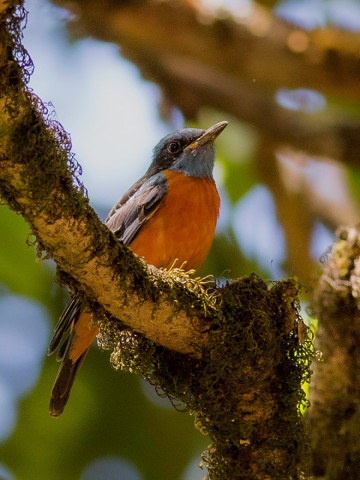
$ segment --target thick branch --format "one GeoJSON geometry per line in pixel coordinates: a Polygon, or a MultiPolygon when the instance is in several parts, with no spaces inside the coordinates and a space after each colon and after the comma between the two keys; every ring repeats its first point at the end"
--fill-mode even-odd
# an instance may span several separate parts
{"type": "MultiPolygon", "coordinates": [[[[40,198],[31,185],[34,179],[43,184],[49,181],[49,173],[40,166],[31,169],[33,174],[23,165],[6,160],[2,157],[0,161],[0,189],[5,198],[11,193],[12,202],[16,202],[18,211],[28,220],[41,244],[61,268],[71,277],[76,280],[89,297],[95,300],[105,307],[107,312],[135,330],[144,334],[150,339],[168,348],[184,353],[194,353],[194,345],[203,346],[207,337],[202,328],[203,324],[197,317],[188,315],[183,307],[183,298],[177,298],[176,291],[172,292],[172,302],[163,290],[165,282],[158,273],[148,271],[139,259],[135,258],[129,250],[119,244],[112,234],[100,221],[93,210],[87,205],[79,192],[75,201],[81,203],[81,207],[76,208],[71,192],[56,180],[56,186],[51,192],[49,198],[40,198]],[[154,279],[162,284],[162,288],[153,285],[154,279]],[[178,312],[174,312],[174,304],[178,306],[178,312]],[[70,214],[69,207],[74,209],[70,214]]],[[[181,293],[190,296],[196,304],[196,297],[189,291],[181,293]]],[[[44,157],[48,158],[48,152],[44,152],[44,157]]]]}
{"type": "Polygon", "coordinates": [[[311,258],[309,254],[312,228],[312,221],[309,210],[304,205],[304,199],[303,195],[288,192],[280,176],[279,166],[274,155],[269,158],[269,153],[275,150],[276,146],[272,144],[272,140],[268,139],[267,142],[263,141],[259,147],[256,157],[256,164],[259,176],[268,187],[272,194],[274,199],[278,219],[284,228],[284,232],[287,254],[288,270],[294,270],[304,284],[308,284],[315,270],[315,263],[311,258]],[[298,254],[301,248],[301,255],[298,254]]]}
{"type": "Polygon", "coordinates": [[[202,8],[201,3],[181,0],[166,2],[115,2],[108,0],[100,5],[95,1],[73,7],[79,27],[79,32],[88,33],[102,40],[117,42],[121,45],[130,45],[139,52],[144,48],[150,53],[167,56],[191,58],[199,64],[217,65],[221,72],[244,78],[248,84],[255,82],[265,89],[277,89],[279,85],[290,88],[306,87],[316,89],[321,85],[322,91],[326,94],[357,99],[360,94],[358,78],[360,71],[360,42],[358,34],[328,29],[321,29],[310,32],[297,28],[274,16],[266,9],[254,5],[252,12],[239,21],[229,12],[221,12],[218,17],[215,12],[206,13],[202,8]],[[278,67],[274,69],[274,62],[278,67]]]}

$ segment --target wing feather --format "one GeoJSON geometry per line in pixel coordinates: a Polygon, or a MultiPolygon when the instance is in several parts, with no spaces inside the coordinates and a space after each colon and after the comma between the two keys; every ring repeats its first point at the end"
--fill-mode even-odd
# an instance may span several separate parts
{"type": "Polygon", "coordinates": [[[146,221],[154,214],[160,203],[166,194],[167,179],[161,172],[143,181],[142,185],[128,198],[125,203],[120,200],[120,207],[114,208],[106,219],[105,224],[118,238],[124,245],[129,245],[146,221]]]}
{"type": "MultiPolygon", "coordinates": [[[[113,232],[123,244],[129,245],[146,222],[155,212],[166,193],[167,181],[165,175],[159,173],[148,178],[144,176],[130,188],[113,208],[105,221],[105,225],[113,232]]],[[[73,320],[75,324],[81,310],[81,300],[77,297],[73,297],[64,310],[55,328],[53,336],[49,346],[48,353],[51,354],[57,349],[68,331],[73,329],[73,320]]],[[[65,355],[71,341],[71,334],[60,348],[58,358],[62,359],[65,355]]]]}

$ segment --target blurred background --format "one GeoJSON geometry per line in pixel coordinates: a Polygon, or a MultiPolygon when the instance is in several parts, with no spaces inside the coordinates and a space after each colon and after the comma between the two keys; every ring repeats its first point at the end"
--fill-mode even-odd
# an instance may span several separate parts
{"type": "MultiPolygon", "coordinates": [[[[198,274],[214,274],[221,282],[254,272],[270,280],[296,275],[304,285],[311,287],[319,268],[319,260],[332,243],[337,227],[359,223],[360,149],[360,2],[356,0],[290,0],[278,1],[224,0],[131,0],[81,1],[49,3],[45,0],[27,0],[29,17],[23,40],[36,66],[29,85],[42,100],[54,104],[56,118],[72,136],[73,151],[83,168],[82,181],[87,188],[91,203],[102,220],[124,191],[143,174],[151,158],[152,148],[162,136],[185,125],[205,128],[224,119],[231,123],[217,141],[216,179],[221,195],[221,213],[211,254],[198,274]]],[[[54,358],[46,356],[47,345],[55,323],[66,302],[67,294],[53,283],[55,268],[51,261],[37,263],[33,248],[26,243],[30,231],[22,219],[1,205],[0,220],[0,480],[80,479],[85,480],[199,480],[205,473],[197,468],[201,453],[210,442],[194,429],[192,416],[175,411],[167,399],[160,398],[140,378],[110,369],[108,354],[93,347],[85,361],[64,414],[56,420],[48,415],[48,399],[58,366],[54,358]]]]}

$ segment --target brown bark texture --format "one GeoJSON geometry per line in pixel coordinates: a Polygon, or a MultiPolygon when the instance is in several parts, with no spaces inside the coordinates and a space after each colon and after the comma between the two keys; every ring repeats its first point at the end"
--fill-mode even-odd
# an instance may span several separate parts
{"type": "Polygon", "coordinates": [[[319,328],[317,336],[317,347],[322,354],[322,360],[315,363],[310,399],[312,404],[308,417],[308,426],[311,433],[312,449],[312,472],[315,478],[354,480],[359,478],[360,452],[360,323],[359,305],[360,291],[359,275],[360,271],[360,233],[358,228],[349,228],[339,231],[339,238],[334,244],[329,254],[314,294],[313,306],[319,320],[319,328]]]}

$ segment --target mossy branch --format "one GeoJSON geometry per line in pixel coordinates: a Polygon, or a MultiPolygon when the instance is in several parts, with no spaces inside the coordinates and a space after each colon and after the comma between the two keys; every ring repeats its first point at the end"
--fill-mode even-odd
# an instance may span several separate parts
{"type": "Polygon", "coordinates": [[[28,221],[36,238],[39,255],[52,257],[60,268],[59,279],[81,293],[97,317],[101,333],[100,342],[103,347],[112,350],[111,359],[115,367],[139,373],[173,399],[180,400],[194,414],[197,427],[211,438],[213,445],[203,456],[210,480],[229,479],[251,479],[255,480],[301,478],[300,466],[304,447],[304,431],[299,405],[305,402],[301,382],[308,379],[312,346],[298,312],[298,284],[292,280],[280,282],[270,288],[255,275],[236,281],[222,288],[206,288],[204,280],[191,278],[181,270],[161,271],[149,267],[118,242],[116,238],[99,220],[89,205],[84,189],[75,173],[79,168],[72,155],[69,137],[59,124],[53,121],[41,101],[27,90],[25,85],[32,68],[31,60],[20,44],[20,23],[25,17],[24,10],[13,2],[5,10],[0,3],[0,190],[3,200],[28,221]]]}
{"type": "Polygon", "coordinates": [[[278,282],[270,289],[259,277],[252,275],[217,290],[222,304],[212,316],[208,348],[204,350],[201,359],[196,359],[154,346],[141,336],[114,328],[113,324],[106,322],[102,325],[101,346],[112,351],[111,360],[115,368],[125,369],[140,374],[176,403],[184,404],[194,415],[196,427],[203,433],[208,435],[214,444],[203,454],[203,464],[208,468],[208,480],[236,480],[301,479],[301,466],[305,457],[304,426],[299,406],[306,404],[305,395],[301,388],[301,382],[309,380],[311,359],[313,355],[312,344],[307,335],[308,331],[298,315],[297,304],[298,284],[292,280],[278,282]]]}
{"type": "MultiPolygon", "coordinates": [[[[1,86],[0,99],[2,110],[0,122],[0,191],[3,200],[26,219],[37,239],[38,247],[56,262],[66,274],[66,281],[73,288],[86,293],[88,299],[99,303],[108,314],[165,347],[184,353],[197,353],[208,339],[203,325],[206,314],[204,302],[194,290],[179,282],[174,282],[163,273],[150,269],[127,248],[121,245],[114,236],[100,221],[88,202],[84,189],[76,176],[78,166],[70,152],[71,144],[69,137],[59,124],[52,120],[46,108],[38,98],[25,89],[24,85],[29,69],[23,71],[15,60],[18,51],[22,60],[26,59],[28,68],[32,68],[28,55],[24,53],[7,32],[15,17],[3,18],[1,24],[0,81],[1,86]],[[150,315],[153,321],[148,321],[150,315]]],[[[63,272],[60,277],[65,281],[63,272]]]]}
{"type": "Polygon", "coordinates": [[[359,427],[360,409],[360,317],[359,309],[360,289],[360,227],[339,230],[337,240],[329,252],[323,267],[323,271],[314,293],[313,308],[319,319],[319,329],[316,337],[317,346],[322,353],[322,361],[315,363],[314,374],[310,396],[312,407],[307,415],[312,445],[312,469],[310,473],[315,478],[337,478],[356,479],[359,475],[360,449],[360,431],[359,427]]]}

